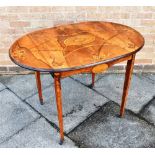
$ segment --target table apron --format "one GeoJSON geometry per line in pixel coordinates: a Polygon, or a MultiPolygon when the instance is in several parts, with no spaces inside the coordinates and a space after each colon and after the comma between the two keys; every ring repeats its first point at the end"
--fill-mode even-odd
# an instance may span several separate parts
{"type": "Polygon", "coordinates": [[[131,60],[132,59],[132,55],[129,56],[115,60],[111,62],[108,62],[104,64],[101,64],[91,67],[84,68],[71,71],[66,71],[57,73],[53,73],[52,75],[53,77],[59,75],[61,79],[62,78],[63,78],[77,74],[84,73],[93,73],[97,74],[95,73],[100,73],[105,71],[110,67],[114,65],[123,61],[131,60]]]}

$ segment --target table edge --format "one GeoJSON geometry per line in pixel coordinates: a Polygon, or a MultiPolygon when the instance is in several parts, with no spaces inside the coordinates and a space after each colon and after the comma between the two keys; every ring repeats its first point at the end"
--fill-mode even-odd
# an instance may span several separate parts
{"type": "Polygon", "coordinates": [[[134,51],[126,54],[115,57],[111,59],[108,59],[94,63],[93,63],[86,65],[73,67],[69,68],[53,69],[52,69],[36,68],[25,65],[22,64],[18,62],[11,57],[10,53],[9,51],[9,56],[12,61],[17,65],[25,69],[31,70],[33,71],[46,72],[53,73],[62,72],[66,72],[80,69],[84,69],[85,68],[97,66],[97,65],[109,63],[119,59],[124,58],[131,55],[135,54],[142,49],[145,43],[145,39],[144,41],[141,47],[140,47],[134,51]]]}

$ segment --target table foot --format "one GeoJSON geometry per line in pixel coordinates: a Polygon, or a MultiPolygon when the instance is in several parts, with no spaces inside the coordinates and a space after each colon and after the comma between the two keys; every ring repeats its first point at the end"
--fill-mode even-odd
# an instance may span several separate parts
{"type": "Polygon", "coordinates": [[[122,118],[125,116],[123,115],[118,114],[119,115],[115,115],[117,116],[115,117],[122,118]]]}
{"type": "Polygon", "coordinates": [[[59,144],[62,145],[64,141],[64,139],[60,139],[59,144]]]}
{"type": "Polygon", "coordinates": [[[40,100],[40,104],[43,105],[44,105],[44,104],[43,100],[40,100]]]}
{"type": "Polygon", "coordinates": [[[93,88],[93,85],[91,84],[87,86],[90,88],[93,88]]]}

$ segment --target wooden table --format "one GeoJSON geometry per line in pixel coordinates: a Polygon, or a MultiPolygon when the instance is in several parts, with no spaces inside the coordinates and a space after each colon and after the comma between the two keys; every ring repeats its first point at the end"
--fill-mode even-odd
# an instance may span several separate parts
{"type": "Polygon", "coordinates": [[[102,72],[106,70],[113,65],[123,61],[127,60],[126,70],[122,100],[120,111],[120,116],[123,117],[126,102],[133,69],[135,57],[136,53],[143,47],[144,43],[144,39],[140,33],[133,29],[127,26],[115,23],[107,22],[96,22],[84,22],[59,26],[51,28],[44,29],[27,34],[14,42],[9,51],[10,59],[16,64],[24,68],[35,71],[36,78],[40,102],[43,104],[42,90],[41,85],[40,76],[40,72],[47,72],[51,74],[54,79],[56,99],[58,115],[60,132],[60,143],[62,143],[64,139],[62,103],[61,90],[61,83],[60,79],[76,74],[83,73],[92,73],[92,87],[94,84],[95,74],[102,72]]]}

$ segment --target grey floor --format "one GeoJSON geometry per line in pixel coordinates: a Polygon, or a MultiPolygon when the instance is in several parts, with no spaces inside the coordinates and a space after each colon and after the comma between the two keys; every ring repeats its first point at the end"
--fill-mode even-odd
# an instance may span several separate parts
{"type": "Polygon", "coordinates": [[[59,130],[57,116],[57,112],[55,100],[55,94],[53,84],[53,80],[51,76],[43,73],[41,77],[42,81],[44,105],[40,105],[37,92],[36,83],[34,75],[18,75],[0,76],[0,147],[78,147],[146,147],[155,147],[155,74],[134,74],[132,80],[129,94],[124,118],[119,118],[119,112],[124,78],[124,74],[100,74],[96,76],[96,80],[94,88],[90,88],[91,80],[91,75],[87,74],[73,76],[62,80],[63,109],[63,113],[65,136],[65,140],[63,145],[59,145],[59,130]]]}

